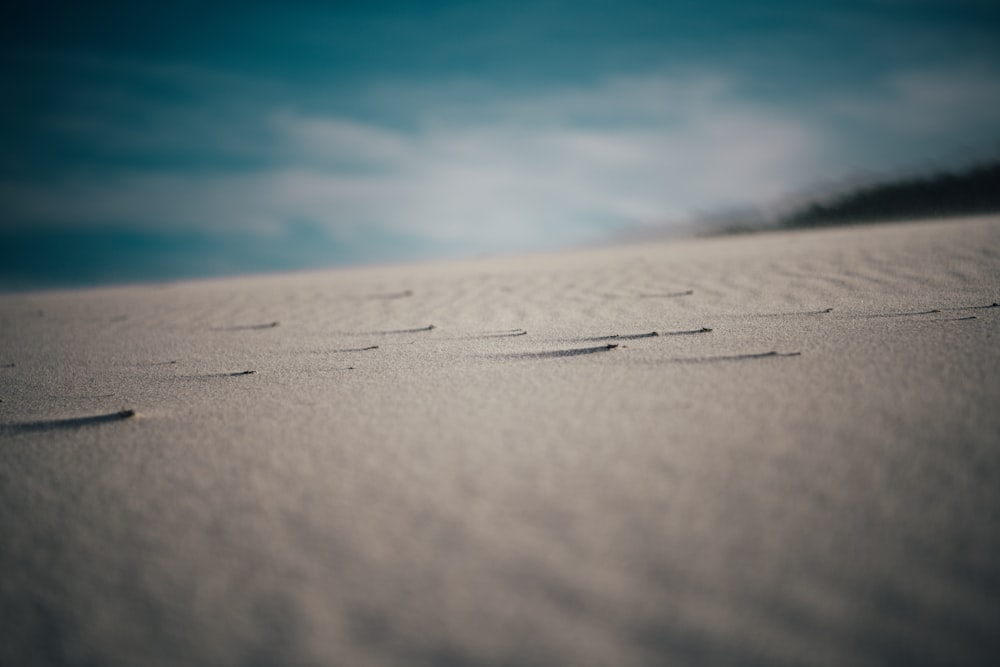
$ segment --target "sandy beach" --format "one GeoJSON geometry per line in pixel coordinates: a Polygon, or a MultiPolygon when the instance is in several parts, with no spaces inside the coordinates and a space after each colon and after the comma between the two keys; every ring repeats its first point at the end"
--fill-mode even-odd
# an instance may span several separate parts
{"type": "Polygon", "coordinates": [[[754,235],[586,249],[556,254],[0,296],[0,664],[6,665],[819,665],[988,665],[1000,648],[1000,216],[959,220],[754,235]]]}

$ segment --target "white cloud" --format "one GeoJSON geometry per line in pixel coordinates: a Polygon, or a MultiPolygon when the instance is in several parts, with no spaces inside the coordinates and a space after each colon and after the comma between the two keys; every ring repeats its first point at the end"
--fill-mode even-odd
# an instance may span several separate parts
{"type": "MultiPolygon", "coordinates": [[[[309,157],[365,162],[385,168],[360,177],[352,193],[333,196],[344,219],[372,220],[438,239],[459,240],[479,245],[549,243],[561,237],[573,240],[607,232],[607,227],[681,217],[694,211],[742,203],[763,203],[801,182],[804,167],[812,166],[818,152],[813,131],[791,118],[739,101],[730,85],[715,75],[680,80],[660,78],[610,80],[592,89],[559,90],[528,97],[440,105],[425,112],[417,132],[404,133],[332,119],[283,114],[280,125],[299,143],[309,146],[309,157]]],[[[317,172],[309,175],[310,188],[320,189],[326,180],[334,191],[341,186],[340,175],[317,172]]]]}
{"type": "MultiPolygon", "coordinates": [[[[723,76],[701,74],[684,77],[656,76],[607,80],[595,86],[553,90],[517,97],[478,95],[469,100],[458,90],[438,89],[439,101],[422,105],[415,128],[405,131],[346,118],[303,113],[287,108],[271,110],[258,130],[274,148],[279,163],[261,171],[192,173],[142,170],[77,175],[50,186],[3,192],[8,204],[35,220],[161,228],[244,229],[268,234],[291,220],[311,220],[342,236],[373,226],[477,251],[590,241],[623,226],[680,218],[697,211],[750,203],[763,203],[813,178],[823,142],[815,129],[788,114],[747,102],[723,76]]],[[[417,91],[401,86],[400,104],[417,91]]]]}
{"type": "Polygon", "coordinates": [[[833,111],[849,119],[886,133],[921,140],[935,139],[943,136],[956,143],[967,137],[990,135],[1000,138],[1000,119],[996,112],[1000,105],[1000,73],[997,69],[975,65],[918,69],[894,72],[884,78],[880,86],[868,97],[836,97],[830,104],[833,111]]]}
{"type": "Polygon", "coordinates": [[[317,159],[337,162],[379,165],[390,167],[396,162],[407,158],[411,148],[407,138],[378,127],[342,118],[330,117],[302,116],[286,110],[274,114],[271,120],[271,128],[284,140],[282,149],[299,161],[317,159]]]}

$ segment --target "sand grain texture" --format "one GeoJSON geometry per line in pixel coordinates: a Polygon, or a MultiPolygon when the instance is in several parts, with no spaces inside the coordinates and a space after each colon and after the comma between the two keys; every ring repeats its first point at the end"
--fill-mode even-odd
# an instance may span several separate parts
{"type": "Polygon", "coordinates": [[[1000,219],[994,218],[632,246],[541,256],[0,297],[0,665],[776,665],[993,664],[1000,642],[1000,306],[1000,219]]]}

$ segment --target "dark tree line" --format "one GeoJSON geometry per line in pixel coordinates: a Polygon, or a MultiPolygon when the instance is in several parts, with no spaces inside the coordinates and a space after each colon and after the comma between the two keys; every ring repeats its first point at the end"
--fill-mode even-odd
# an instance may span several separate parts
{"type": "Polygon", "coordinates": [[[824,202],[815,202],[786,216],[780,223],[785,227],[804,227],[937,217],[956,216],[1000,212],[1000,159],[963,170],[870,185],[848,193],[834,197],[824,202]]]}

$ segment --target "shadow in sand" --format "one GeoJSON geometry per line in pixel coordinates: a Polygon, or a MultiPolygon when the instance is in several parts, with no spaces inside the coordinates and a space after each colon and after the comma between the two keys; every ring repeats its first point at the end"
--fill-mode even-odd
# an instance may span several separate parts
{"type": "Polygon", "coordinates": [[[274,322],[246,325],[239,325],[224,327],[217,327],[212,329],[216,331],[235,331],[258,330],[262,330],[275,328],[280,325],[280,321],[272,321],[274,322]]]}
{"type": "Polygon", "coordinates": [[[761,313],[756,315],[756,317],[783,317],[806,316],[815,316],[833,313],[833,307],[828,307],[817,310],[780,312],[768,313],[761,313]]]}
{"type": "Polygon", "coordinates": [[[695,357],[672,358],[663,361],[670,363],[690,363],[694,364],[699,363],[724,362],[752,360],[785,357],[794,357],[801,356],[801,352],[789,352],[785,353],[774,351],[767,352],[729,355],[722,355],[695,357]]]}
{"type": "Polygon", "coordinates": [[[519,328],[517,329],[499,331],[492,331],[470,336],[472,338],[493,338],[514,337],[527,335],[527,331],[523,329],[519,328]]]}
{"type": "Polygon", "coordinates": [[[660,332],[654,331],[646,333],[634,334],[618,334],[580,339],[578,340],[589,342],[597,342],[609,340],[634,340],[654,337],[694,335],[712,332],[712,328],[702,327],[698,329],[687,330],[665,331],[660,332]]]}
{"type": "Polygon", "coordinates": [[[869,314],[860,316],[862,318],[874,319],[875,318],[890,318],[901,317],[920,316],[941,313],[941,309],[931,309],[923,311],[897,312],[869,314]]]}
{"type": "Polygon", "coordinates": [[[41,432],[53,430],[75,429],[126,420],[135,416],[136,412],[131,409],[125,409],[113,413],[84,417],[43,420],[0,425],[0,431],[11,433],[22,433],[41,432]]]}
{"type": "Polygon", "coordinates": [[[370,331],[362,332],[356,332],[356,335],[383,335],[402,334],[426,332],[433,331],[436,327],[432,323],[429,326],[423,327],[407,329],[387,330],[370,331]]]}
{"type": "MultiPolygon", "coordinates": [[[[937,308],[919,311],[879,313],[860,315],[856,317],[866,319],[904,317],[919,316],[937,314],[948,312],[956,312],[972,310],[983,310],[987,309],[1000,308],[1000,304],[994,302],[986,305],[966,306],[960,306],[937,308]]],[[[958,319],[968,319],[966,318],[955,318],[958,319]]],[[[937,320],[941,322],[946,320],[937,320]]]]}
{"type": "Polygon", "coordinates": [[[693,295],[695,290],[688,289],[686,290],[671,292],[655,293],[639,293],[638,298],[675,298],[693,295]]]}
{"type": "Polygon", "coordinates": [[[487,331],[472,333],[461,334],[453,336],[440,337],[435,340],[443,341],[463,341],[493,339],[508,338],[524,336],[528,334],[526,330],[519,328],[518,329],[487,331]]]}
{"type": "Polygon", "coordinates": [[[253,375],[257,373],[257,370],[247,370],[232,372],[227,372],[209,373],[184,375],[174,376],[176,377],[192,379],[208,379],[234,377],[253,375]]]}
{"type": "Polygon", "coordinates": [[[595,347],[581,348],[575,348],[559,350],[538,352],[498,355],[503,358],[512,359],[538,359],[567,357],[592,354],[596,353],[605,352],[620,347],[616,344],[608,344],[595,347]]]}

